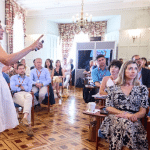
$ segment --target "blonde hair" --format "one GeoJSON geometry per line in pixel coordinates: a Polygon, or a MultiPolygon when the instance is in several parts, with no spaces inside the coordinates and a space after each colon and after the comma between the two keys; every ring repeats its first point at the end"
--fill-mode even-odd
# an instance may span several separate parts
{"type": "MultiPolygon", "coordinates": [[[[133,61],[126,61],[122,66],[119,72],[118,76],[116,80],[116,84],[118,85],[122,85],[120,86],[125,85],[126,82],[125,77],[125,70],[127,69],[128,65],[132,64],[136,64],[138,68],[138,66],[137,63],[133,61]]],[[[134,86],[139,86],[140,84],[139,80],[138,79],[138,73],[137,76],[134,78],[133,83],[134,86]]]]}

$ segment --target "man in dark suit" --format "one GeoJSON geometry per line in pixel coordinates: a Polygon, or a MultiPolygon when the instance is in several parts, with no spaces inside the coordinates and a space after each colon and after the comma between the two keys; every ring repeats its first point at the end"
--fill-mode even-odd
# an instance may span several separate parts
{"type": "Polygon", "coordinates": [[[145,68],[142,68],[142,63],[141,59],[139,55],[134,55],[133,57],[132,55],[132,60],[135,61],[138,65],[138,71],[139,69],[138,77],[142,84],[148,87],[146,88],[149,88],[150,86],[150,70],[145,68]]]}

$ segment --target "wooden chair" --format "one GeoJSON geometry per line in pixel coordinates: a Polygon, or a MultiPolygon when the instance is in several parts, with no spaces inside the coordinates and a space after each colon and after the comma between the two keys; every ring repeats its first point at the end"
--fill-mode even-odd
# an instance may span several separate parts
{"type": "MultiPolygon", "coordinates": [[[[30,94],[32,95],[32,101],[31,114],[31,125],[34,126],[34,94],[31,90],[30,94]]],[[[23,107],[15,103],[14,104],[17,109],[19,107],[23,107]]],[[[11,92],[12,96],[13,98],[13,94],[11,92]]]]}

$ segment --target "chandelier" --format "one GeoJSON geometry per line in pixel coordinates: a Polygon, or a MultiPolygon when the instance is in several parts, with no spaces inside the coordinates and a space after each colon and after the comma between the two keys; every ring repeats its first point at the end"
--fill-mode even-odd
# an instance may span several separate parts
{"type": "Polygon", "coordinates": [[[81,7],[81,12],[80,17],[78,13],[75,18],[75,16],[72,17],[73,21],[73,23],[76,23],[81,29],[85,27],[86,26],[88,22],[88,18],[90,18],[90,22],[92,22],[92,15],[88,16],[87,12],[85,15],[83,12],[83,4],[84,6],[83,0],[82,0],[81,7]]]}

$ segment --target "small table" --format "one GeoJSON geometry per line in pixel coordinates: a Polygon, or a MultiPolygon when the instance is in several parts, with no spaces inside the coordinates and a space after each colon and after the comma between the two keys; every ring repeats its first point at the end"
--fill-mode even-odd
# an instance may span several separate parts
{"type": "Polygon", "coordinates": [[[101,114],[100,115],[100,111],[95,113],[87,112],[88,111],[83,111],[83,114],[96,117],[96,123],[97,121],[96,126],[96,142],[97,144],[98,136],[98,131],[102,122],[107,115],[101,114]]]}

